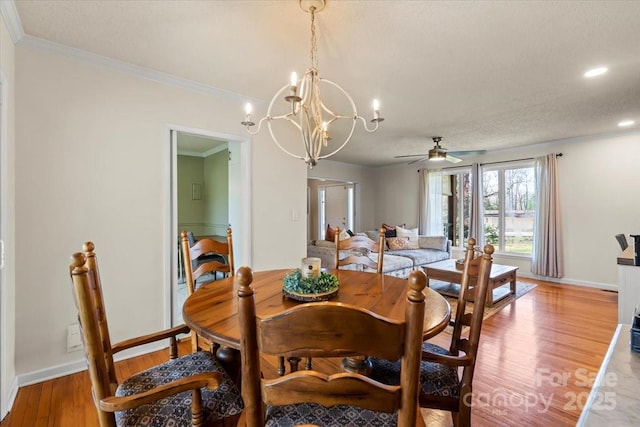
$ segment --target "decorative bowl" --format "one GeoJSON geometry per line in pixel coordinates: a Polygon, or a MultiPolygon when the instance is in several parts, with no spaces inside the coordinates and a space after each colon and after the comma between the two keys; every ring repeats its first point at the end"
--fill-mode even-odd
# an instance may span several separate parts
{"type": "Polygon", "coordinates": [[[309,302],[326,301],[338,294],[339,287],[332,291],[321,293],[315,293],[305,294],[289,291],[283,288],[283,292],[284,296],[288,298],[296,301],[305,302],[309,302]]]}

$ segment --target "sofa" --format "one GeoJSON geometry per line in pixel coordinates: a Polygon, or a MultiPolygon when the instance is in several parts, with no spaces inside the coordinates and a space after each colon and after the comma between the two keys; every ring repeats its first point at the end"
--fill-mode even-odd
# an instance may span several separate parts
{"type": "MultiPolygon", "coordinates": [[[[417,240],[418,249],[390,249],[386,247],[383,256],[383,274],[403,278],[407,278],[410,272],[427,264],[451,258],[451,241],[442,236],[419,236],[417,240]]],[[[307,250],[307,256],[321,258],[321,268],[335,269],[335,258],[336,246],[334,241],[316,240],[308,243],[307,250]]],[[[369,230],[359,234],[364,235],[377,242],[379,230],[369,230]]],[[[367,255],[375,262],[377,262],[378,254],[372,252],[367,255]]],[[[376,272],[365,266],[364,271],[376,272]]],[[[358,266],[346,266],[354,270],[358,266]]],[[[342,259],[347,254],[341,254],[342,259]]]]}

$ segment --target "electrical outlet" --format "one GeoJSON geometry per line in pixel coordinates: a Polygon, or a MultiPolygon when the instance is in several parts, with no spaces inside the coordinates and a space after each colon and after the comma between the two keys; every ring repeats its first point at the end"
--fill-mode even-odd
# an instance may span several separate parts
{"type": "Polygon", "coordinates": [[[67,352],[72,352],[77,351],[82,349],[82,340],[79,325],[77,324],[73,324],[68,326],[67,331],[67,352]]]}

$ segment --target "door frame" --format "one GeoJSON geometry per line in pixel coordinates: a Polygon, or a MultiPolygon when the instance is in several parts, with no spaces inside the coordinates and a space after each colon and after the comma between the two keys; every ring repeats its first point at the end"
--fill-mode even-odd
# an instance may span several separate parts
{"type": "MultiPolygon", "coordinates": [[[[346,200],[346,207],[345,205],[346,212],[345,216],[346,220],[346,224],[339,224],[340,227],[353,230],[355,222],[355,200],[356,196],[355,191],[356,185],[352,182],[345,181],[341,182],[326,183],[328,185],[318,185],[318,230],[319,236],[323,233],[327,225],[326,222],[326,209],[327,205],[326,200],[326,194],[327,188],[344,187],[346,200]]],[[[337,224],[334,224],[334,229],[337,224]]]]}
{"type": "MultiPolygon", "coordinates": [[[[177,132],[181,132],[228,141],[231,151],[232,145],[240,151],[240,191],[239,206],[228,208],[238,213],[240,223],[238,232],[234,232],[234,242],[238,239],[240,248],[239,254],[235,254],[237,265],[252,265],[251,238],[251,202],[252,198],[251,187],[251,141],[248,137],[195,128],[172,124],[167,124],[165,129],[166,147],[166,175],[164,192],[165,212],[164,254],[165,276],[169,280],[165,280],[165,327],[171,327],[173,322],[173,307],[178,286],[178,246],[175,231],[178,225],[177,200],[177,132]]],[[[229,197],[231,204],[233,198],[229,197]]]]}
{"type": "MultiPolygon", "coordinates": [[[[11,346],[7,345],[9,324],[15,326],[15,312],[13,318],[8,318],[9,311],[6,253],[8,225],[7,221],[8,213],[7,189],[8,173],[7,149],[8,139],[8,77],[0,67],[0,243],[1,247],[0,272],[0,420],[4,419],[12,405],[17,393],[17,385],[14,371],[12,379],[8,376],[10,368],[13,370],[15,354],[15,342],[11,346]],[[10,353],[6,350],[10,348],[10,353]]],[[[10,336],[15,340],[15,333],[10,336]]]]}

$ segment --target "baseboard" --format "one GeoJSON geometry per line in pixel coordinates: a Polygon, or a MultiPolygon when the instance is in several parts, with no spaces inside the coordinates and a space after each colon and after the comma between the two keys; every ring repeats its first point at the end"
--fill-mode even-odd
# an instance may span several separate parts
{"type": "MultiPolygon", "coordinates": [[[[17,375],[16,393],[18,387],[21,387],[34,384],[87,370],[86,359],[82,358],[77,360],[26,373],[17,375]]],[[[131,349],[123,351],[113,356],[116,362],[139,356],[167,348],[169,347],[164,343],[151,343],[131,349]]]]}
{"type": "Polygon", "coordinates": [[[520,277],[532,279],[539,280],[561,284],[567,284],[585,287],[617,292],[618,288],[617,284],[611,284],[595,282],[588,281],[582,280],[576,280],[568,278],[553,278],[549,277],[539,276],[529,273],[522,273],[518,272],[516,276],[520,277]]]}
{"type": "Polygon", "coordinates": [[[1,412],[0,417],[0,421],[4,420],[4,419],[8,414],[13,406],[16,398],[19,386],[18,385],[18,380],[15,376],[10,387],[8,395],[7,400],[3,406],[1,412]]]}

